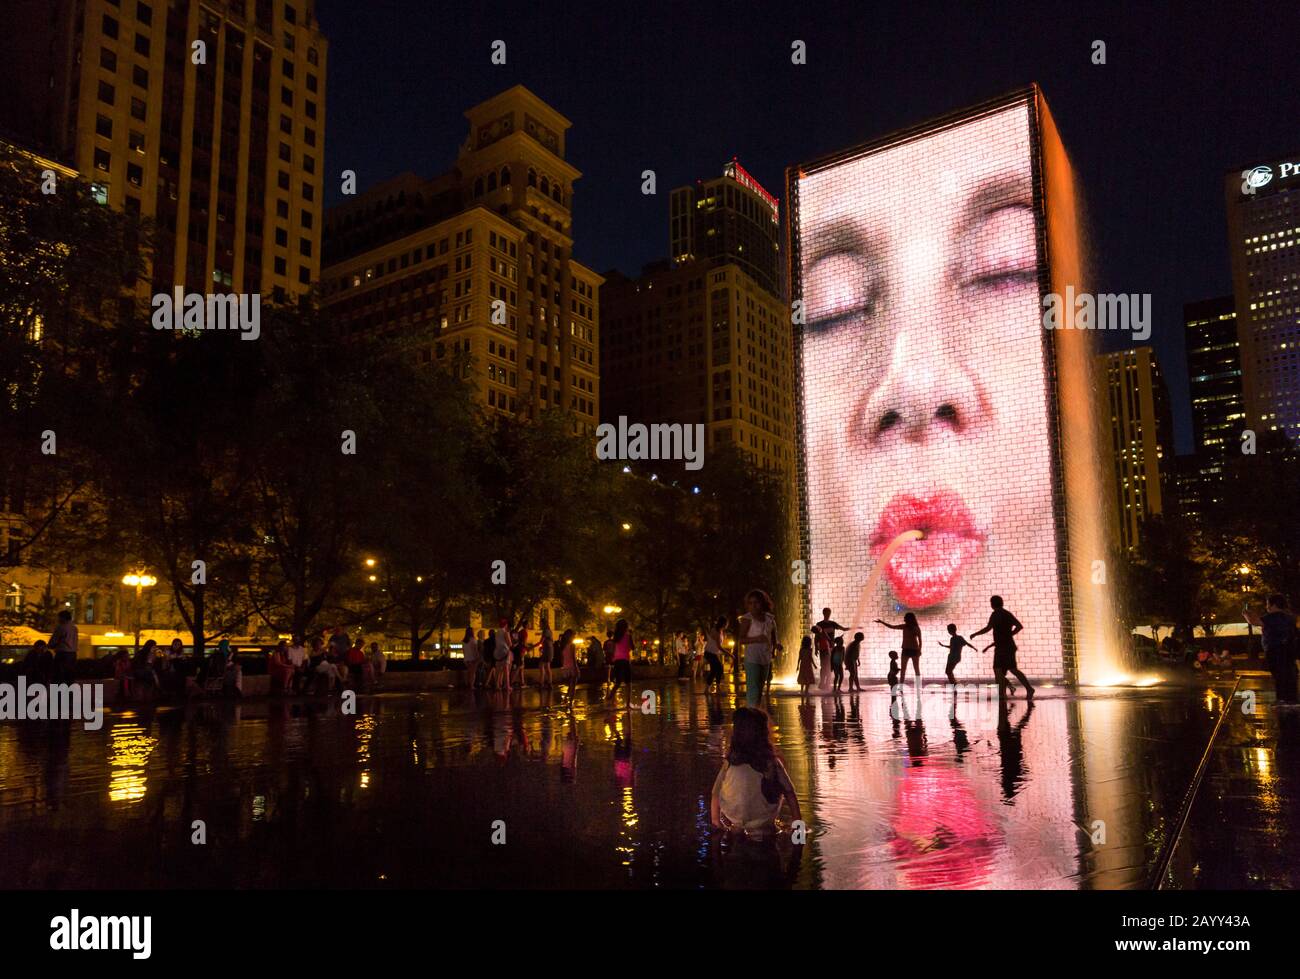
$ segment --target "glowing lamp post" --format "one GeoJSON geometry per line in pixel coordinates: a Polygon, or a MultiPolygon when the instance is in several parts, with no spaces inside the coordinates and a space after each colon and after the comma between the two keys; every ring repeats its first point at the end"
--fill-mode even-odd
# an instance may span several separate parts
{"type": "Polygon", "coordinates": [[[122,584],[135,588],[134,617],[135,622],[134,633],[135,652],[139,652],[141,627],[140,614],[140,602],[144,588],[151,587],[157,584],[157,579],[153,576],[142,573],[129,573],[122,578],[122,584]]]}

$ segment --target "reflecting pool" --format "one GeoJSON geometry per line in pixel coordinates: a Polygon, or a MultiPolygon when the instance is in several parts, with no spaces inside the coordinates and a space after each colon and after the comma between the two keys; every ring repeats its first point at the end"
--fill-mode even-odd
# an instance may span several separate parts
{"type": "Polygon", "coordinates": [[[807,845],[724,843],[709,828],[709,797],[738,701],[733,690],[709,697],[691,683],[668,680],[634,685],[655,692],[656,712],[614,709],[601,701],[599,688],[580,688],[571,706],[558,691],[529,688],[510,697],[457,691],[361,696],[355,716],[341,713],[338,701],[273,700],[114,710],[99,731],[41,721],[0,724],[0,887],[125,887],[948,888],[1144,888],[1230,689],[1230,684],[1075,691],[1044,686],[1031,706],[1019,698],[1000,706],[992,687],[966,686],[955,695],[939,684],[893,702],[885,687],[802,700],[796,691],[779,690],[768,700],[780,748],[803,805],[807,845]]]}

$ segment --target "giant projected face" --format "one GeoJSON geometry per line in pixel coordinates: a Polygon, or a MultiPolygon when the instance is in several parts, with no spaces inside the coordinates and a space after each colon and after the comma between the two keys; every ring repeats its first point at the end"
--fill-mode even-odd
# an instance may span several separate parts
{"type": "MultiPolygon", "coordinates": [[[[831,607],[837,620],[864,628],[872,648],[897,648],[897,636],[869,623],[914,610],[923,629],[923,659],[932,675],[942,668],[949,621],[965,636],[988,622],[990,595],[1000,594],[1026,627],[1019,638],[1021,668],[1033,676],[1061,674],[1056,552],[1028,105],[1021,104],[804,174],[798,188],[802,289],[806,318],[802,343],[811,608],[831,607]],[[878,576],[871,573],[892,541],[915,530],[889,558],[878,576]]],[[[968,650],[958,673],[988,677],[991,658],[968,650]]]]}

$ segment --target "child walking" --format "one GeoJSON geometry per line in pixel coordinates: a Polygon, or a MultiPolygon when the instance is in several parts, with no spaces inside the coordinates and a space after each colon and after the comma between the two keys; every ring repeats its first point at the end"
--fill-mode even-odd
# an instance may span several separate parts
{"type": "Polygon", "coordinates": [[[845,651],[842,637],[836,637],[832,646],[831,657],[831,664],[834,678],[833,685],[833,690],[837,692],[841,690],[844,674],[844,663],[845,651]]]}
{"type": "Polygon", "coordinates": [[[806,635],[802,639],[798,655],[798,674],[797,681],[800,688],[801,696],[806,697],[809,687],[817,682],[814,666],[813,640],[811,635],[806,635]]]}
{"type": "Polygon", "coordinates": [[[864,639],[864,634],[858,631],[846,649],[845,662],[849,675],[849,691],[861,690],[858,675],[861,645],[864,639]]]}

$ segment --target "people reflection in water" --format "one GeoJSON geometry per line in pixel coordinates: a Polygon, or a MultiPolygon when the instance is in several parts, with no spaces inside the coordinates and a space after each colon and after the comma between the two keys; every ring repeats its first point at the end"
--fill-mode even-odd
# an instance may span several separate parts
{"type": "Polygon", "coordinates": [[[621,717],[612,715],[606,720],[607,728],[612,731],[614,738],[613,764],[616,783],[622,789],[632,788],[634,784],[634,772],[632,756],[632,739],[630,725],[621,717]]]}
{"type": "Polygon", "coordinates": [[[903,717],[903,726],[911,765],[915,766],[923,763],[923,759],[928,755],[928,744],[924,724],[920,710],[921,703],[918,696],[917,703],[917,716],[914,720],[909,709],[907,697],[899,697],[899,703],[903,717]]]}
{"type": "Polygon", "coordinates": [[[565,783],[574,783],[577,779],[577,767],[579,744],[576,719],[571,712],[568,716],[567,727],[562,750],[561,781],[565,783]]]}
{"type": "Polygon", "coordinates": [[[1024,751],[1022,741],[1022,733],[1032,714],[1034,705],[1032,700],[1026,701],[1026,712],[1013,726],[1009,719],[1010,707],[1006,698],[999,698],[999,714],[997,731],[1001,764],[1001,780],[1004,799],[1010,800],[1018,793],[1025,783],[1024,751]]]}
{"type": "Polygon", "coordinates": [[[952,738],[958,763],[962,763],[964,754],[972,749],[965,729],[957,715],[957,702],[955,696],[951,703],[949,715],[949,721],[952,732],[952,738]]]}

